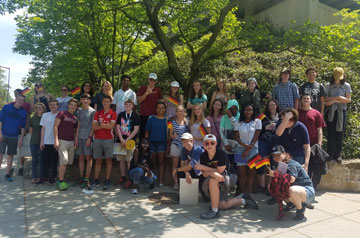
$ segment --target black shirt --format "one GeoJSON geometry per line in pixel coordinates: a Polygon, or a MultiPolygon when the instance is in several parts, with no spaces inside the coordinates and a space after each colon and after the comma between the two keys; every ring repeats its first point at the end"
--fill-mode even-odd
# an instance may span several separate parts
{"type": "Polygon", "coordinates": [[[208,152],[206,151],[200,155],[200,164],[216,169],[218,167],[224,166],[228,166],[228,156],[226,152],[220,149],[216,149],[216,152],[212,160],[209,159],[208,152]]]}
{"type": "MultiPolygon", "coordinates": [[[[130,136],[134,129],[134,126],[138,126],[140,125],[140,121],[139,116],[135,113],[137,112],[133,112],[129,114],[127,114],[125,110],[124,112],[119,113],[117,119],[116,124],[119,124],[120,126],[120,131],[123,139],[125,140],[130,136]]],[[[136,136],[133,138],[135,141],[136,136]]]]}

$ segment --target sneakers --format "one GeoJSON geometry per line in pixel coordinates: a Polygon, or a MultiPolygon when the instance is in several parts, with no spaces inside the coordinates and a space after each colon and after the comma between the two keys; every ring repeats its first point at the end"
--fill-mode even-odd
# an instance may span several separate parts
{"type": "Polygon", "coordinates": [[[88,187],[89,183],[89,179],[87,178],[80,178],[78,185],[81,187],[79,188],[83,188],[88,187]]]}
{"type": "Polygon", "coordinates": [[[277,201],[275,197],[271,197],[267,202],[268,205],[273,205],[277,203],[277,201]]]}
{"type": "Polygon", "coordinates": [[[296,215],[294,219],[294,220],[299,221],[305,218],[304,214],[306,207],[304,203],[302,204],[302,208],[298,210],[298,208],[296,211],[296,215]]]}
{"type": "Polygon", "coordinates": [[[149,189],[154,189],[155,188],[155,184],[153,183],[149,185],[149,189]]]}
{"type": "Polygon", "coordinates": [[[126,189],[128,189],[132,186],[132,182],[129,180],[125,182],[124,187],[126,189]]]}
{"type": "Polygon", "coordinates": [[[110,180],[105,180],[103,190],[109,190],[110,188],[110,180]]]}
{"type": "Polygon", "coordinates": [[[132,189],[132,192],[131,192],[133,196],[137,196],[138,194],[138,193],[137,189],[132,189]]]}
{"type": "Polygon", "coordinates": [[[95,189],[99,187],[100,185],[99,181],[98,180],[95,180],[91,183],[90,187],[91,189],[95,189]]]}
{"type": "Polygon", "coordinates": [[[13,182],[13,180],[10,174],[5,174],[5,180],[9,182],[13,182]]]}
{"type": "Polygon", "coordinates": [[[211,210],[209,210],[207,211],[199,216],[201,217],[199,218],[207,220],[211,219],[218,218],[220,217],[220,213],[219,211],[215,212],[211,210]]]}
{"type": "Polygon", "coordinates": [[[125,182],[126,181],[126,177],[120,177],[119,182],[118,180],[118,184],[121,184],[125,182]]]}
{"type": "Polygon", "coordinates": [[[60,182],[58,184],[58,189],[61,190],[67,190],[69,188],[69,184],[68,184],[64,181],[60,182]]]}
{"type": "Polygon", "coordinates": [[[292,202],[288,202],[286,206],[283,211],[285,212],[289,212],[295,208],[295,206],[292,202]]]}
{"type": "Polygon", "coordinates": [[[256,202],[251,199],[245,199],[246,204],[245,204],[244,208],[247,209],[251,209],[258,210],[258,206],[256,202]]]}
{"type": "Polygon", "coordinates": [[[23,171],[24,169],[23,168],[19,168],[17,175],[19,176],[23,176],[23,171]]]}

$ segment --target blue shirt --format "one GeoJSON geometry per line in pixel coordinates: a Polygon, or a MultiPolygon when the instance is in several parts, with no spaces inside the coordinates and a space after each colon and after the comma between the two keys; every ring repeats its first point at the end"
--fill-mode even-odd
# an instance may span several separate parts
{"type": "Polygon", "coordinates": [[[279,105],[279,109],[281,110],[285,108],[294,108],[295,106],[295,100],[300,98],[299,97],[299,92],[296,84],[290,81],[289,80],[286,84],[280,83],[276,85],[273,89],[272,93],[272,97],[278,101],[279,105]]]}
{"type": "MultiPolygon", "coordinates": [[[[310,141],[308,131],[305,125],[301,122],[297,121],[291,128],[286,128],[282,135],[278,138],[278,144],[283,146],[288,153],[293,157],[298,156],[304,156],[304,149],[303,145],[306,144],[310,144],[310,141]]],[[[278,125],[280,124],[278,121],[278,125]]]]}
{"type": "Polygon", "coordinates": [[[198,146],[193,146],[193,149],[190,151],[189,151],[184,148],[182,148],[181,155],[181,160],[183,160],[184,161],[194,159],[192,160],[200,161],[200,156],[204,151],[204,149],[202,147],[198,146]]]}
{"type": "Polygon", "coordinates": [[[295,182],[291,185],[306,186],[311,186],[313,187],[312,181],[307,173],[304,169],[297,161],[291,160],[288,163],[287,173],[291,176],[295,177],[295,182]]]}
{"type": "Polygon", "coordinates": [[[146,131],[148,131],[149,135],[149,141],[152,142],[162,142],[166,143],[167,139],[167,120],[166,118],[160,119],[153,115],[148,118],[146,126],[146,131]]]}
{"type": "Polygon", "coordinates": [[[9,137],[17,137],[19,133],[20,128],[25,128],[26,124],[27,114],[25,110],[21,107],[20,109],[15,108],[14,104],[6,104],[8,105],[4,105],[4,106],[0,112],[0,121],[2,122],[2,126],[1,130],[3,135],[9,137]]]}

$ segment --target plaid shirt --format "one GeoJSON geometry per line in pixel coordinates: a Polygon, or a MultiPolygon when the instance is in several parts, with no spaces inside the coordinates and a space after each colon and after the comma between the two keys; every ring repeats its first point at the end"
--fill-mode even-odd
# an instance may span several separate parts
{"type": "Polygon", "coordinates": [[[295,106],[295,100],[300,98],[299,97],[299,93],[298,88],[296,84],[290,81],[289,80],[286,84],[280,83],[276,85],[275,86],[272,91],[272,97],[278,101],[279,103],[279,109],[281,110],[285,108],[294,108],[295,106]]]}
{"type": "Polygon", "coordinates": [[[271,181],[269,190],[270,190],[271,195],[276,198],[279,208],[279,215],[276,219],[281,219],[284,215],[282,201],[288,198],[289,198],[289,192],[290,182],[291,176],[288,174],[284,174],[274,173],[274,176],[271,181]]]}

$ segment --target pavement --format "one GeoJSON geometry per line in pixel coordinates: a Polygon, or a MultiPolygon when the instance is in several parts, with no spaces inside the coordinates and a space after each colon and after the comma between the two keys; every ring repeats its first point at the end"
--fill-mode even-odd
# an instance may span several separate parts
{"type": "Polygon", "coordinates": [[[54,186],[42,185],[32,185],[31,181],[15,175],[12,183],[4,181],[5,162],[3,163],[0,173],[0,237],[42,237],[131,237],[185,237],[189,238],[222,237],[285,237],[289,238],[314,237],[347,237],[360,237],[360,194],[325,192],[317,192],[315,210],[307,209],[305,213],[306,219],[300,222],[294,221],[295,212],[287,213],[281,221],[275,219],[278,210],[277,205],[270,206],[266,204],[267,196],[254,194],[253,198],[258,202],[259,210],[247,210],[240,207],[221,212],[221,218],[212,220],[200,220],[199,215],[208,209],[209,204],[201,202],[196,206],[164,205],[152,201],[147,198],[152,194],[175,191],[169,188],[140,191],[138,197],[133,197],[129,191],[117,186],[113,186],[107,191],[97,190],[91,195],[85,195],[79,187],[72,186],[66,191],[57,191],[54,186]]]}

